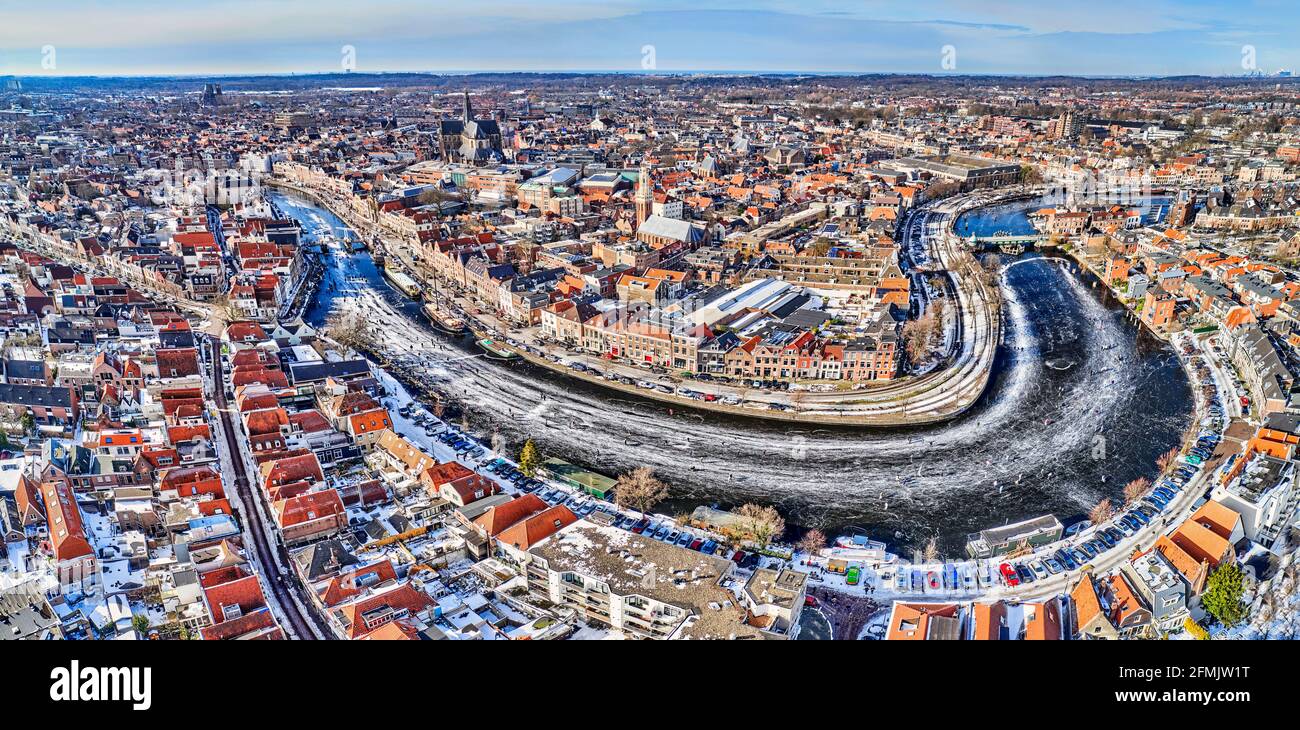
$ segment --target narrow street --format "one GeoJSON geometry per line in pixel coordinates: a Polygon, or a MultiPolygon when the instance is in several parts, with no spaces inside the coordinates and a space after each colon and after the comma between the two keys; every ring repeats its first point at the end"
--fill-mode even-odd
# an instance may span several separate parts
{"type": "Polygon", "coordinates": [[[262,499],[260,491],[252,489],[225,396],[223,374],[218,340],[208,339],[215,403],[220,415],[222,431],[234,473],[233,479],[238,496],[244,508],[242,524],[245,531],[253,540],[260,573],[264,578],[264,584],[273,592],[271,597],[279,609],[278,613],[288,621],[294,638],[335,638],[319,615],[312,614],[310,618],[318,630],[314,634],[312,625],[303,615],[287,581],[293,579],[281,572],[280,564],[289,564],[287,552],[277,543],[272,543],[257,512],[256,500],[262,499]]]}

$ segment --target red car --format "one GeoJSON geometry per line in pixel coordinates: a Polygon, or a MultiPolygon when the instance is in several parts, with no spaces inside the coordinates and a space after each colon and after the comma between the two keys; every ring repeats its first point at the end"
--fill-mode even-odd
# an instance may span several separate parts
{"type": "Polygon", "coordinates": [[[743,561],[746,556],[745,552],[741,550],[737,550],[735,554],[732,556],[732,560],[736,563],[739,564],[743,561]]]}
{"type": "Polygon", "coordinates": [[[819,601],[815,597],[810,595],[806,595],[805,600],[805,606],[815,608],[819,606],[819,601]]]}
{"type": "Polygon", "coordinates": [[[703,544],[704,540],[700,538],[694,539],[689,546],[689,549],[698,551],[703,544]]]}
{"type": "Polygon", "coordinates": [[[1015,569],[1007,563],[1001,564],[999,569],[1005,582],[1009,586],[1014,587],[1019,585],[1020,581],[1015,569]]]}

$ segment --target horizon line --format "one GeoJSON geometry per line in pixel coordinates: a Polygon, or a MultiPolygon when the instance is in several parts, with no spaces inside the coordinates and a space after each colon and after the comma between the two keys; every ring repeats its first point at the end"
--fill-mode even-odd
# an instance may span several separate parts
{"type": "Polygon", "coordinates": [[[1058,78],[1096,80],[1154,80],[1188,78],[1287,81],[1298,80],[1300,76],[1284,76],[1258,73],[1213,75],[1201,73],[1169,74],[1102,74],[1068,73],[891,71],[841,70],[685,69],[450,69],[446,70],[345,70],[209,72],[168,73],[76,73],[2,74],[0,78],[51,80],[93,79],[100,80],[126,79],[249,78],[292,78],[336,76],[462,76],[485,75],[606,75],[660,77],[709,76],[822,76],[827,77],[906,76],[934,78],[1058,78]]]}

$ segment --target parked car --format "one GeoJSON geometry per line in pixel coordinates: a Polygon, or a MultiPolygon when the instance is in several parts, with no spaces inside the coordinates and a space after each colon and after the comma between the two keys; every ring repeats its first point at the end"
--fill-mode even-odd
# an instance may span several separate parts
{"type": "Polygon", "coordinates": [[[1033,571],[1023,564],[1017,564],[1015,567],[1017,574],[1022,583],[1032,583],[1035,579],[1033,571]]]}
{"type": "Polygon", "coordinates": [[[962,587],[968,591],[974,590],[978,587],[976,580],[974,568],[968,564],[961,567],[961,573],[962,587]]]}
{"type": "Polygon", "coordinates": [[[1079,565],[1065,549],[1060,549],[1055,553],[1055,557],[1065,565],[1068,570],[1075,570],[1079,565]]]}

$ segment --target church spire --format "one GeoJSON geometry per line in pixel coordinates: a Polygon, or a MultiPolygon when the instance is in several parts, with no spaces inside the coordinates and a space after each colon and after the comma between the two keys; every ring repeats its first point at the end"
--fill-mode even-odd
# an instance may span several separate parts
{"type": "Polygon", "coordinates": [[[463,122],[468,123],[472,118],[472,113],[470,101],[470,96],[468,90],[465,89],[463,99],[463,109],[462,118],[463,122]]]}
{"type": "Polygon", "coordinates": [[[653,198],[652,185],[648,166],[643,159],[639,172],[638,184],[635,196],[635,204],[638,229],[649,216],[653,207],[653,198]]]}

